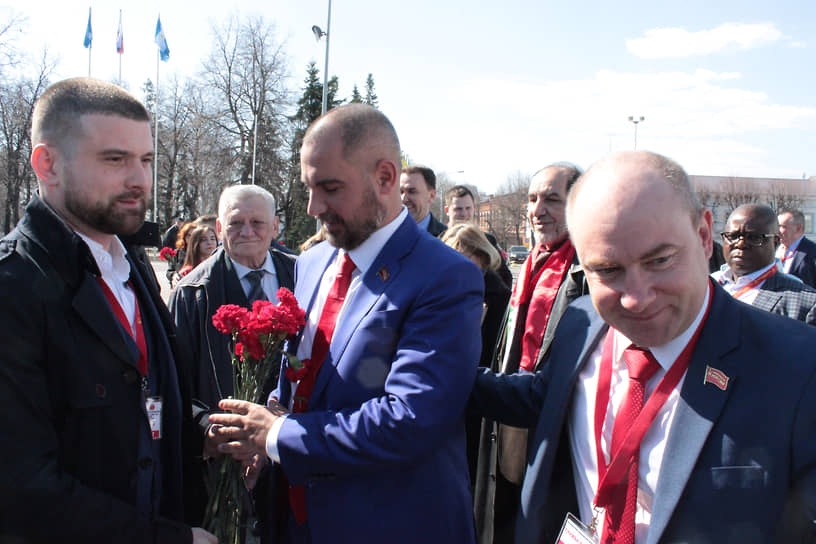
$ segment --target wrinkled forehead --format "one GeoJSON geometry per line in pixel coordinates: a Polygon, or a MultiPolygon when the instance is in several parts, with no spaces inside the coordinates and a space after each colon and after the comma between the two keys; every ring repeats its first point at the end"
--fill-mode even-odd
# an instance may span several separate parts
{"type": "Polygon", "coordinates": [[[527,193],[531,195],[538,194],[550,194],[554,193],[560,195],[562,198],[566,196],[566,186],[569,175],[567,171],[562,168],[552,167],[541,171],[532,179],[527,193]]]}
{"type": "Polygon", "coordinates": [[[230,220],[262,220],[267,221],[271,219],[272,213],[268,204],[262,196],[252,195],[240,198],[227,204],[224,214],[225,219],[230,220]]]}

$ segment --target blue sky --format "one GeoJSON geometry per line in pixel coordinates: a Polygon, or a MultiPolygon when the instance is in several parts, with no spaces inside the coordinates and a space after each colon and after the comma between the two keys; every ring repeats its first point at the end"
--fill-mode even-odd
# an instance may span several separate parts
{"type": "MultiPolygon", "coordinates": [[[[810,0],[645,2],[636,0],[556,2],[525,1],[433,1],[333,0],[329,73],[339,77],[342,96],[348,96],[354,83],[362,88],[369,71],[374,75],[381,108],[394,121],[405,152],[414,160],[491,193],[513,172],[529,173],[553,161],[568,160],[585,167],[610,151],[633,148],[633,125],[626,120],[631,115],[647,117],[638,128],[638,146],[674,157],[692,174],[798,178],[816,175],[816,74],[816,3],[810,0]]],[[[125,45],[123,80],[137,93],[146,78],[156,79],[156,48],[151,39],[159,10],[171,51],[170,61],[161,65],[161,77],[195,74],[209,50],[209,25],[231,15],[261,15],[274,23],[290,57],[291,87],[300,88],[309,59],[323,69],[324,42],[316,43],[309,27],[326,25],[327,0],[274,0],[265,2],[200,0],[194,3],[146,1],[92,4],[94,37],[92,75],[115,80],[119,65],[114,46],[119,9],[123,10],[125,45]]],[[[44,46],[59,57],[58,77],[87,74],[87,52],[82,45],[89,3],[47,0],[4,4],[0,16],[12,10],[29,18],[19,42],[33,55],[44,46]]]]}

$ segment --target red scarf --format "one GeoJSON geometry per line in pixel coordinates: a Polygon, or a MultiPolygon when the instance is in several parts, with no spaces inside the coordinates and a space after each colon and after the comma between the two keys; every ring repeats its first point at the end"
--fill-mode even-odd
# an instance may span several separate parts
{"type": "Polygon", "coordinates": [[[511,304],[518,310],[519,305],[529,304],[522,340],[520,368],[529,371],[533,370],[549,318],[558,291],[575,256],[575,249],[568,238],[548,257],[544,266],[534,274],[532,268],[535,258],[542,249],[540,245],[526,260],[515,287],[511,304]]]}

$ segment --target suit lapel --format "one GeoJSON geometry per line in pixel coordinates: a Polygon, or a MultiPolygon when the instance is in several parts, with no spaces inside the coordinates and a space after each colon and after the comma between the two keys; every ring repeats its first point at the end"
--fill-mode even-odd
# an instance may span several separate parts
{"type": "Polygon", "coordinates": [[[771,312],[782,298],[782,294],[776,291],[777,283],[776,279],[777,275],[775,274],[766,280],[760,287],[752,305],[763,310],[771,312]]]}
{"type": "Polygon", "coordinates": [[[739,331],[741,324],[740,314],[734,307],[735,303],[718,285],[712,288],[712,306],[695,350],[684,380],[670,432],[666,444],[655,492],[647,544],[656,544],[660,539],[674,511],[712,428],[724,407],[739,373],[739,331]],[[706,379],[707,367],[722,371],[729,379],[725,392],[706,379]]]}
{"type": "Polygon", "coordinates": [[[400,260],[414,247],[419,231],[412,217],[408,215],[398,229],[387,242],[363,277],[357,290],[348,302],[336,324],[328,355],[318,374],[309,404],[314,407],[315,401],[326,386],[330,378],[335,373],[334,368],[338,365],[351,338],[362,320],[369,312],[386,289],[393,285],[400,270],[400,260]],[[386,273],[381,273],[384,268],[386,273]]]}
{"type": "Polygon", "coordinates": [[[73,307],[77,313],[99,339],[106,346],[118,357],[124,362],[136,368],[138,360],[138,355],[132,348],[132,342],[128,342],[124,336],[126,332],[122,329],[96,279],[91,274],[86,274],[82,280],[72,302],[73,307]]]}

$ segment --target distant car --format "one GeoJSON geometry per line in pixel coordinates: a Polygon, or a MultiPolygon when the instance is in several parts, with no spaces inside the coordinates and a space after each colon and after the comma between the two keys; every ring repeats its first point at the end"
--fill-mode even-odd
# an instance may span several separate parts
{"type": "Polygon", "coordinates": [[[508,252],[509,256],[508,259],[510,263],[521,263],[526,259],[529,254],[528,248],[524,246],[511,246],[508,252]]]}

